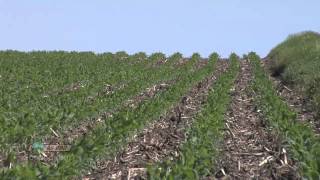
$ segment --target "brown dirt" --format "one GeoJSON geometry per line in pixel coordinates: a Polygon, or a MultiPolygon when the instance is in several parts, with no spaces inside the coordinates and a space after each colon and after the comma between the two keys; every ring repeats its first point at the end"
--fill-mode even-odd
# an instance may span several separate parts
{"type": "Polygon", "coordinates": [[[226,125],[223,149],[221,151],[222,156],[217,163],[220,170],[216,173],[216,178],[219,179],[300,179],[297,173],[297,169],[281,144],[281,140],[278,135],[268,128],[265,119],[263,119],[259,109],[255,106],[253,100],[254,94],[250,91],[249,86],[253,78],[251,67],[247,61],[243,60],[241,63],[241,69],[231,93],[232,99],[229,109],[225,115],[226,125]]]}
{"type": "Polygon", "coordinates": [[[269,78],[273,83],[277,91],[279,96],[286,102],[291,109],[297,113],[297,120],[300,122],[309,124],[317,135],[320,136],[320,121],[316,117],[316,112],[313,112],[310,107],[311,105],[309,100],[301,95],[298,91],[293,88],[290,88],[284,84],[281,80],[279,76],[277,77],[273,77],[271,72],[268,68],[270,63],[270,59],[265,59],[263,63],[265,69],[269,74],[269,78]]]}
{"type": "Polygon", "coordinates": [[[167,159],[172,159],[178,155],[179,147],[186,137],[185,132],[186,128],[189,127],[192,122],[193,118],[200,109],[202,105],[206,100],[210,88],[220,74],[226,70],[227,66],[227,62],[218,61],[218,66],[213,75],[206,78],[191,89],[187,95],[182,98],[180,102],[165,115],[144,129],[140,134],[136,135],[130,143],[112,160],[103,160],[97,163],[97,168],[92,170],[90,174],[85,176],[84,179],[134,179],[145,178],[146,166],[167,159]]]}

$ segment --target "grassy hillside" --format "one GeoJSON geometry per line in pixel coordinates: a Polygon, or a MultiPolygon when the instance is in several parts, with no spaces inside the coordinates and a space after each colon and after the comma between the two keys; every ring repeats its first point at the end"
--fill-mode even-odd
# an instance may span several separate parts
{"type": "Polygon", "coordinates": [[[270,61],[270,68],[275,76],[280,76],[286,84],[290,85],[298,90],[311,100],[314,109],[318,111],[318,115],[320,115],[320,34],[315,32],[308,31],[296,34],[290,36],[283,42],[277,46],[269,53],[268,58],[270,61]]]}

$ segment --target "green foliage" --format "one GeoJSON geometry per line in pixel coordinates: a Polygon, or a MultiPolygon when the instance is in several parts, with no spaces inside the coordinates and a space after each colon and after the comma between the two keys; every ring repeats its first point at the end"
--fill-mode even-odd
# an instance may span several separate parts
{"type": "Polygon", "coordinates": [[[220,57],[218,53],[215,52],[209,55],[209,61],[215,60],[214,61],[219,59],[220,57]]]}
{"type": "Polygon", "coordinates": [[[147,58],[147,54],[143,52],[137,52],[139,53],[135,53],[132,57],[133,60],[137,59],[138,60],[146,60],[147,58]]]}
{"type": "Polygon", "coordinates": [[[231,61],[233,59],[239,59],[240,57],[235,53],[231,53],[230,57],[231,61]]]}
{"type": "Polygon", "coordinates": [[[296,114],[290,110],[290,109],[281,99],[273,88],[272,83],[268,78],[261,66],[259,57],[254,53],[250,53],[249,58],[253,67],[254,75],[254,81],[252,85],[252,88],[255,94],[255,100],[259,107],[262,111],[269,123],[285,140],[283,143],[287,145],[289,150],[291,154],[296,160],[299,163],[303,176],[309,179],[320,179],[320,141],[319,137],[316,137],[311,128],[304,124],[300,122],[296,122],[296,114]]]}
{"type": "Polygon", "coordinates": [[[114,57],[119,60],[123,60],[128,58],[130,56],[126,53],[128,52],[123,51],[119,51],[115,53],[114,57]]]}
{"type": "Polygon", "coordinates": [[[156,52],[158,53],[152,53],[149,57],[150,60],[154,62],[160,61],[164,61],[166,59],[166,55],[160,52],[156,52]]]}
{"type": "Polygon", "coordinates": [[[198,53],[193,53],[191,57],[191,60],[196,61],[197,61],[201,59],[201,55],[198,53]]]}
{"type": "Polygon", "coordinates": [[[177,52],[173,54],[169,57],[170,62],[171,61],[177,61],[183,59],[183,55],[181,53],[177,52]]]}
{"type": "MultiPolygon", "coordinates": [[[[233,84],[239,69],[239,64],[237,56],[231,54],[231,64],[227,72],[220,77],[215,84],[213,89],[209,92],[208,101],[204,108],[198,115],[192,127],[188,131],[188,136],[187,140],[183,145],[178,160],[165,162],[153,167],[150,167],[148,171],[149,179],[199,179],[208,175],[212,175],[215,156],[217,158],[217,148],[222,137],[221,130],[224,126],[224,115],[231,98],[229,92],[233,84]]],[[[210,58],[218,57],[215,55],[210,58]]]]}
{"type": "Polygon", "coordinates": [[[293,86],[298,90],[305,94],[313,103],[313,108],[320,116],[320,89],[319,91],[320,79],[320,34],[315,32],[301,32],[303,33],[295,34],[290,36],[283,42],[277,46],[272,50],[268,56],[271,60],[270,67],[274,75],[280,75],[284,82],[293,86]]]}

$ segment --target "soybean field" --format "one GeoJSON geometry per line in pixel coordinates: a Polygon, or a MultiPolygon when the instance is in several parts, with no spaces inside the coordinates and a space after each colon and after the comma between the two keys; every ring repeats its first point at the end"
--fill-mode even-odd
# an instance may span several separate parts
{"type": "MultiPolygon", "coordinates": [[[[206,59],[195,53],[190,57],[185,57],[178,52],[168,57],[161,53],[146,54],[142,52],[130,55],[125,52],[96,54],[91,52],[66,52],[62,51],[48,52],[42,51],[34,52],[0,51],[0,179],[187,179],[256,179],[262,177],[266,179],[320,179],[320,144],[319,131],[309,120],[316,121],[316,117],[309,112],[299,111],[292,100],[295,90],[285,85],[268,70],[268,59],[262,60],[256,53],[252,52],[241,57],[233,53],[227,58],[221,58],[217,53],[213,53],[206,59]]],[[[304,106],[298,103],[300,108],[304,106]]]]}

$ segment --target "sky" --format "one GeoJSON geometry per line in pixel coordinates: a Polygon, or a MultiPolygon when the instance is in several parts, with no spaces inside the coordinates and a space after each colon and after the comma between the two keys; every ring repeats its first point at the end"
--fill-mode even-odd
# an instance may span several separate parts
{"type": "Polygon", "coordinates": [[[260,56],[264,56],[275,46],[286,38],[289,34],[307,30],[320,31],[320,0],[314,0],[193,0],[57,0],[0,0],[0,50],[10,49],[23,51],[42,50],[91,51],[98,53],[109,52],[125,51],[131,54],[142,51],[150,54],[154,52],[162,52],[169,55],[175,52],[180,52],[189,57],[194,51],[199,53],[204,57],[213,52],[218,52],[221,56],[226,57],[233,52],[240,55],[252,51],[257,52],[260,56]]]}

